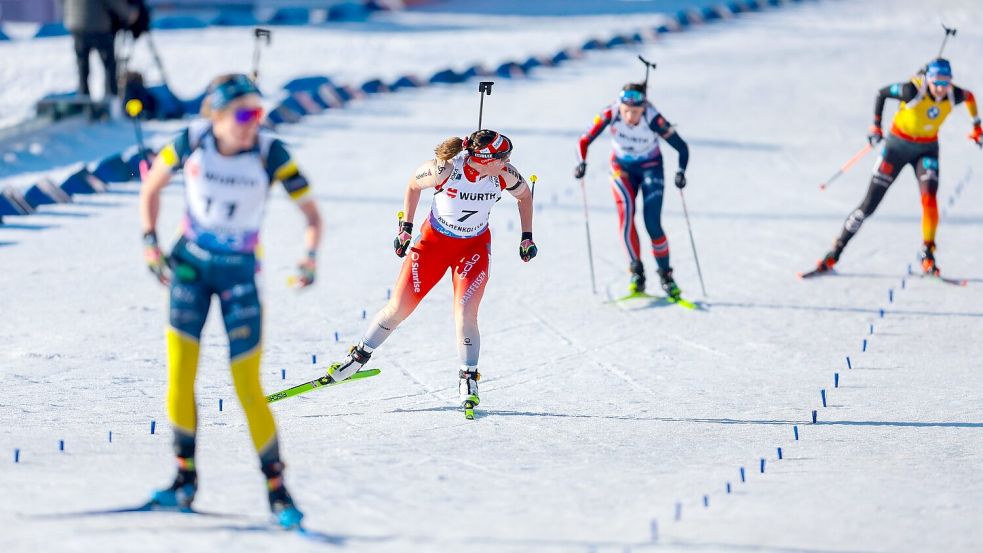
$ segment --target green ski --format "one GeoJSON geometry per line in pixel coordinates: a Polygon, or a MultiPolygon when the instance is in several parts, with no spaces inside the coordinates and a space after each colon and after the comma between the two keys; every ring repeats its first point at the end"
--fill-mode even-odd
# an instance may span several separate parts
{"type": "Polygon", "coordinates": [[[678,297],[654,295],[643,292],[633,292],[613,300],[610,303],[619,303],[637,299],[646,300],[650,300],[654,302],[665,302],[675,304],[690,310],[695,310],[700,309],[698,305],[688,300],[678,297]]]}
{"type": "Polygon", "coordinates": [[[271,403],[302,394],[315,389],[334,386],[374,376],[380,373],[380,369],[369,369],[356,372],[352,376],[345,380],[339,382],[331,381],[327,375],[323,376],[319,378],[284,390],[266,396],[267,402],[271,403]]]}

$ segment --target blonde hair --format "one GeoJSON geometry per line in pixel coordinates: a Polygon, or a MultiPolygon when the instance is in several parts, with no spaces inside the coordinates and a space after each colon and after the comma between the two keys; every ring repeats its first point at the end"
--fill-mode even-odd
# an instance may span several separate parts
{"type": "Polygon", "coordinates": [[[460,153],[464,148],[463,143],[463,139],[458,137],[449,137],[436,146],[434,150],[437,160],[446,162],[452,159],[460,153]]]}

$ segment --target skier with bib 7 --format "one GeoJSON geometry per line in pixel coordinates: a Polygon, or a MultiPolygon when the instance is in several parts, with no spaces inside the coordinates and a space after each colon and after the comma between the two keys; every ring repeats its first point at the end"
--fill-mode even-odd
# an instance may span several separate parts
{"type": "Polygon", "coordinates": [[[405,192],[403,210],[393,245],[396,255],[405,258],[388,304],[373,317],[361,339],[344,360],[329,366],[328,376],[336,382],[348,378],[366,364],[373,353],[412,312],[438,281],[450,270],[454,289],[454,310],[461,367],[459,373],[459,394],[466,416],[473,418],[473,409],[479,402],[478,387],[480,338],[477,321],[478,309],[489,278],[491,235],[488,224],[491,209],[506,191],[517,199],[522,233],[519,248],[519,257],[526,263],[536,256],[538,250],[532,239],[533,200],[530,188],[523,177],[509,162],[513,144],[507,136],[491,130],[479,130],[465,139],[455,137],[447,139],[435,148],[436,158],[421,165],[409,181],[405,192]],[[415,214],[421,193],[430,189],[434,192],[431,208],[420,226],[421,235],[412,243],[415,214]]]}

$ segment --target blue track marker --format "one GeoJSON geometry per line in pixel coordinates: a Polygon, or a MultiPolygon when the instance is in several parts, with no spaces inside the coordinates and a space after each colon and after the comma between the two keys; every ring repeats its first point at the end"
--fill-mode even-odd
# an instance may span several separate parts
{"type": "Polygon", "coordinates": [[[799,439],[799,433],[797,425],[793,425],[793,432],[795,441],[798,441],[799,439]]]}
{"type": "Polygon", "coordinates": [[[846,357],[846,361],[848,368],[848,369],[852,369],[852,364],[849,356],[846,357]]]}
{"type": "Polygon", "coordinates": [[[682,505],[680,502],[676,502],[675,507],[675,511],[674,516],[676,521],[679,521],[681,519],[682,509],[682,505]]]}
{"type": "Polygon", "coordinates": [[[868,339],[863,339],[862,342],[862,352],[866,352],[868,343],[867,340],[868,339]]]}
{"type": "Polygon", "coordinates": [[[732,487],[730,482],[727,482],[725,487],[727,495],[728,493],[729,495],[732,491],[732,487]]]}
{"type": "Polygon", "coordinates": [[[763,474],[765,471],[765,466],[766,460],[763,458],[761,458],[760,461],[760,472],[763,474]]]}
{"type": "Polygon", "coordinates": [[[285,380],[286,371],[285,369],[281,369],[281,379],[284,380],[285,380]]]}
{"type": "Polygon", "coordinates": [[[740,475],[740,479],[742,483],[746,482],[745,468],[744,467],[740,467],[739,471],[740,475]]]}
{"type": "Polygon", "coordinates": [[[108,434],[108,439],[109,443],[112,443],[112,431],[109,431],[108,434]]]}
{"type": "Polygon", "coordinates": [[[220,398],[218,403],[219,411],[222,412],[223,410],[223,399],[220,398]]]}
{"type": "Polygon", "coordinates": [[[893,289],[889,289],[889,295],[888,293],[889,299],[889,303],[893,303],[893,289]]]}
{"type": "Polygon", "coordinates": [[[657,543],[659,535],[658,532],[658,524],[656,519],[652,519],[650,526],[651,538],[651,543],[657,543]]]}
{"type": "Polygon", "coordinates": [[[818,411],[814,410],[812,412],[812,423],[815,424],[816,424],[817,420],[817,412],[818,411]]]}
{"type": "Polygon", "coordinates": [[[365,309],[362,310],[362,314],[361,318],[363,319],[366,319],[367,315],[367,313],[365,309]]]}
{"type": "Polygon", "coordinates": [[[19,463],[20,455],[20,449],[16,448],[14,450],[14,463],[19,463]]]}
{"type": "Polygon", "coordinates": [[[151,420],[150,427],[150,433],[151,435],[155,434],[156,423],[155,420],[151,420]]]}
{"type": "Polygon", "coordinates": [[[838,373],[834,373],[834,388],[838,388],[839,386],[839,375],[838,373]]]}
{"type": "Polygon", "coordinates": [[[316,358],[316,354],[312,354],[312,364],[315,365],[317,364],[316,358]]]}
{"type": "Polygon", "coordinates": [[[777,456],[779,460],[782,460],[783,458],[782,448],[778,446],[777,451],[777,456]]]}
{"type": "Polygon", "coordinates": [[[64,440],[59,440],[59,451],[64,451],[65,449],[65,444],[64,440]]]}
{"type": "Polygon", "coordinates": [[[708,495],[704,495],[703,498],[703,503],[705,508],[708,508],[709,506],[709,499],[708,495]]]}
{"type": "Polygon", "coordinates": [[[339,331],[335,331],[334,334],[334,338],[336,343],[340,341],[339,331]]]}
{"type": "Polygon", "coordinates": [[[821,398],[823,407],[826,408],[827,406],[826,391],[825,389],[821,389],[821,398]]]}

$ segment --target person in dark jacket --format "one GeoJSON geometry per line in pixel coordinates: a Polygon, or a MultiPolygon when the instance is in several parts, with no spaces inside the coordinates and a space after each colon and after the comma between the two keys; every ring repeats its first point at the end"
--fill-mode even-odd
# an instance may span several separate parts
{"type": "Polygon", "coordinates": [[[139,10],[132,8],[127,0],[63,0],[65,26],[71,33],[74,39],[74,45],[79,75],[79,95],[90,96],[88,80],[89,74],[89,58],[92,50],[96,50],[105,68],[106,95],[118,97],[118,90],[114,44],[115,30],[113,20],[122,21],[129,25],[135,23],[139,15],[139,10]]]}

